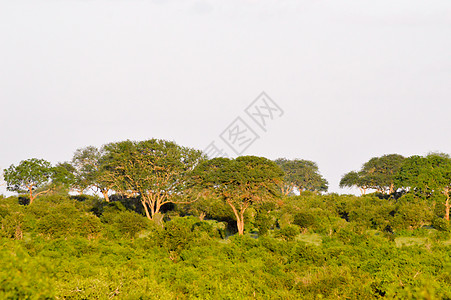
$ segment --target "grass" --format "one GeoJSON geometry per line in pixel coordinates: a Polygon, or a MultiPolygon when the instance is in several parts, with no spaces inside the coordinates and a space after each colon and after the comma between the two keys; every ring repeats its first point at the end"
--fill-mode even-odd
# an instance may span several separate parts
{"type": "Polygon", "coordinates": [[[422,245],[426,244],[427,240],[427,238],[421,237],[398,237],[394,239],[397,247],[409,246],[418,245],[422,245]]]}
{"type": "Polygon", "coordinates": [[[319,234],[313,233],[309,234],[309,233],[305,234],[301,234],[297,236],[296,235],[296,240],[304,242],[308,244],[314,244],[312,245],[320,246],[322,242],[322,238],[319,234]]]}

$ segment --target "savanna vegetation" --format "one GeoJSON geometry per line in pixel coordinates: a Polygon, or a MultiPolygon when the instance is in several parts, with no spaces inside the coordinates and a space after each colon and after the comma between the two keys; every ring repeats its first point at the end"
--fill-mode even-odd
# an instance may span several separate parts
{"type": "Polygon", "coordinates": [[[208,159],[201,151],[177,145],[173,142],[153,139],[146,141],[126,141],[76,150],[72,161],[54,165],[41,159],[27,159],[3,171],[8,190],[17,192],[17,196],[0,196],[0,299],[451,299],[451,227],[449,223],[449,197],[451,185],[451,158],[442,152],[406,158],[396,154],[376,157],[363,164],[362,169],[345,174],[339,184],[343,187],[356,187],[362,190],[362,196],[327,193],[328,182],[320,173],[316,163],[299,159],[291,160],[283,158],[273,161],[261,157],[249,156],[208,159]]]}

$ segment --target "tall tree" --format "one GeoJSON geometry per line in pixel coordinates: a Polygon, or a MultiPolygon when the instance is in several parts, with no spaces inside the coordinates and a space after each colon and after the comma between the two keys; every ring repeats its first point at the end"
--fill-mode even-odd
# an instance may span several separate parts
{"type": "Polygon", "coordinates": [[[243,156],[235,159],[221,158],[215,158],[200,164],[194,171],[194,178],[196,183],[211,194],[220,197],[227,204],[231,207],[235,216],[239,235],[243,235],[244,231],[244,214],[247,209],[254,204],[266,201],[275,201],[278,197],[278,186],[281,182],[283,178],[283,172],[276,163],[265,158],[252,156],[243,156]]]}
{"type": "Polygon", "coordinates": [[[373,157],[368,162],[364,163],[360,171],[352,171],[343,175],[343,176],[340,182],[340,187],[358,187],[361,191],[364,195],[368,189],[373,189],[385,194],[391,194],[397,190],[395,183],[395,176],[399,171],[405,158],[401,155],[397,154],[389,154],[378,157],[373,157]]]}
{"type": "Polygon", "coordinates": [[[104,196],[105,201],[109,202],[109,192],[114,184],[110,175],[105,168],[106,162],[104,156],[104,150],[93,146],[88,146],[88,147],[77,149],[74,154],[72,161],[72,164],[75,169],[75,186],[82,192],[88,189],[90,189],[95,192],[99,192],[104,196]]]}
{"type": "Polygon", "coordinates": [[[386,193],[391,194],[396,191],[395,184],[395,177],[399,171],[406,157],[398,154],[388,154],[380,157],[376,157],[371,159],[363,165],[362,170],[363,176],[367,177],[369,188],[375,189],[382,193],[386,193]]]}
{"type": "Polygon", "coordinates": [[[363,182],[362,177],[360,173],[356,171],[353,171],[346,173],[341,179],[339,184],[340,188],[346,188],[358,187],[362,194],[366,194],[366,190],[368,189],[368,186],[363,182]]]}
{"type": "Polygon", "coordinates": [[[40,159],[33,158],[31,159],[21,161],[17,166],[11,165],[8,169],[4,170],[4,178],[7,183],[7,190],[21,193],[28,192],[30,200],[29,204],[32,204],[36,197],[52,190],[49,186],[53,171],[50,162],[40,159]]]}
{"type": "Polygon", "coordinates": [[[406,159],[397,176],[397,179],[400,185],[412,192],[419,193],[428,196],[438,192],[445,196],[445,214],[444,218],[449,222],[451,183],[451,159],[448,154],[440,153],[431,153],[425,157],[417,156],[412,156],[406,159]]]}
{"type": "Polygon", "coordinates": [[[103,161],[105,169],[113,185],[113,189],[121,193],[128,194],[139,194],[147,216],[150,220],[159,212],[162,206],[168,203],[186,203],[192,187],[189,182],[192,171],[196,165],[205,159],[201,151],[179,146],[175,142],[155,139],[138,142],[128,140],[123,142],[113,143],[104,146],[105,154],[103,161]]]}
{"type": "Polygon", "coordinates": [[[301,194],[303,191],[319,191],[319,192],[328,190],[328,183],[326,179],[319,173],[319,169],[316,163],[312,161],[299,159],[289,160],[285,158],[280,158],[275,160],[276,164],[281,167],[285,174],[284,177],[284,181],[282,185],[282,193],[286,195],[290,194],[296,187],[301,194]]]}
{"type": "Polygon", "coordinates": [[[69,191],[74,185],[76,181],[75,173],[75,169],[71,163],[67,162],[61,162],[63,163],[58,163],[53,167],[51,169],[51,181],[54,188],[62,190],[69,191]]]}

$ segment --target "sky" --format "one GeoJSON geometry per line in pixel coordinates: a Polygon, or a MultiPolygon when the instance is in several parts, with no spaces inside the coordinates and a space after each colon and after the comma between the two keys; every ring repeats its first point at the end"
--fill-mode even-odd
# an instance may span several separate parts
{"type": "Polygon", "coordinates": [[[280,157],[307,159],[317,162],[322,174],[329,182],[331,192],[349,193],[354,191],[337,187],[342,175],[361,166],[372,157],[395,153],[407,156],[435,151],[451,153],[451,0],[311,1],[307,0],[51,0],[0,0],[0,169],[29,158],[42,158],[54,163],[71,160],[75,149],[129,139],[142,140],[153,138],[172,140],[181,145],[203,150],[214,141],[231,156],[236,155],[220,137],[238,117],[259,136],[241,155],[255,155],[275,159],[280,157]],[[264,91],[280,109],[263,129],[244,111],[264,91]]]}

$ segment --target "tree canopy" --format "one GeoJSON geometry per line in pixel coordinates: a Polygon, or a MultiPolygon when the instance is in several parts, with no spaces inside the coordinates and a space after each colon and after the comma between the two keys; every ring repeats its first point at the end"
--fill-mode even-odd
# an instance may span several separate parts
{"type": "Polygon", "coordinates": [[[311,191],[326,192],[328,189],[328,183],[326,179],[319,173],[319,169],[316,163],[312,161],[300,159],[289,160],[285,158],[280,158],[275,160],[276,164],[280,166],[285,173],[284,177],[284,181],[282,187],[282,193],[286,195],[292,193],[294,188],[297,188],[300,193],[303,191],[311,191]]]}
{"type": "Polygon", "coordinates": [[[113,183],[105,168],[106,161],[104,156],[105,152],[103,148],[99,149],[94,146],[89,146],[84,148],[80,148],[75,151],[72,161],[72,164],[74,168],[75,180],[75,187],[82,192],[88,189],[101,193],[106,201],[109,202],[109,197],[108,192],[112,189],[113,183]]]}
{"type": "Polygon", "coordinates": [[[213,194],[217,195],[231,207],[235,216],[237,223],[238,233],[243,236],[244,230],[244,213],[253,204],[266,201],[274,201],[278,196],[277,187],[283,179],[283,171],[272,161],[262,157],[250,156],[242,156],[235,159],[223,158],[215,158],[200,164],[194,171],[194,176],[197,183],[204,189],[213,194]]]}
{"type": "Polygon", "coordinates": [[[432,153],[424,157],[420,156],[412,156],[406,159],[399,172],[396,179],[397,179],[398,184],[408,190],[428,196],[434,194],[442,194],[446,197],[445,206],[445,219],[449,221],[451,181],[451,159],[449,155],[442,153],[432,153]]]}
{"type": "Polygon", "coordinates": [[[17,166],[12,165],[4,171],[4,178],[7,183],[7,190],[21,193],[28,192],[30,199],[29,204],[32,204],[35,198],[40,195],[50,191],[49,185],[51,181],[53,171],[50,162],[42,159],[31,158],[31,159],[21,161],[17,166]],[[44,188],[44,190],[38,190],[44,188]]]}
{"type": "Polygon", "coordinates": [[[343,176],[340,182],[340,187],[357,187],[361,190],[362,194],[366,193],[367,189],[373,189],[385,194],[391,194],[397,190],[395,183],[395,177],[399,171],[405,158],[401,155],[397,154],[389,154],[378,157],[373,157],[368,162],[364,163],[360,171],[352,171],[343,175],[343,176]]]}
{"type": "Polygon", "coordinates": [[[105,156],[104,154],[103,163],[108,181],[112,183],[112,188],[120,193],[128,195],[139,195],[148,218],[151,219],[158,213],[163,205],[168,203],[187,202],[182,200],[185,195],[187,198],[191,191],[189,181],[190,175],[197,164],[204,160],[203,152],[189,148],[180,146],[173,142],[164,140],[152,139],[138,142],[129,140],[115,143],[111,143],[104,146],[105,156]]]}

